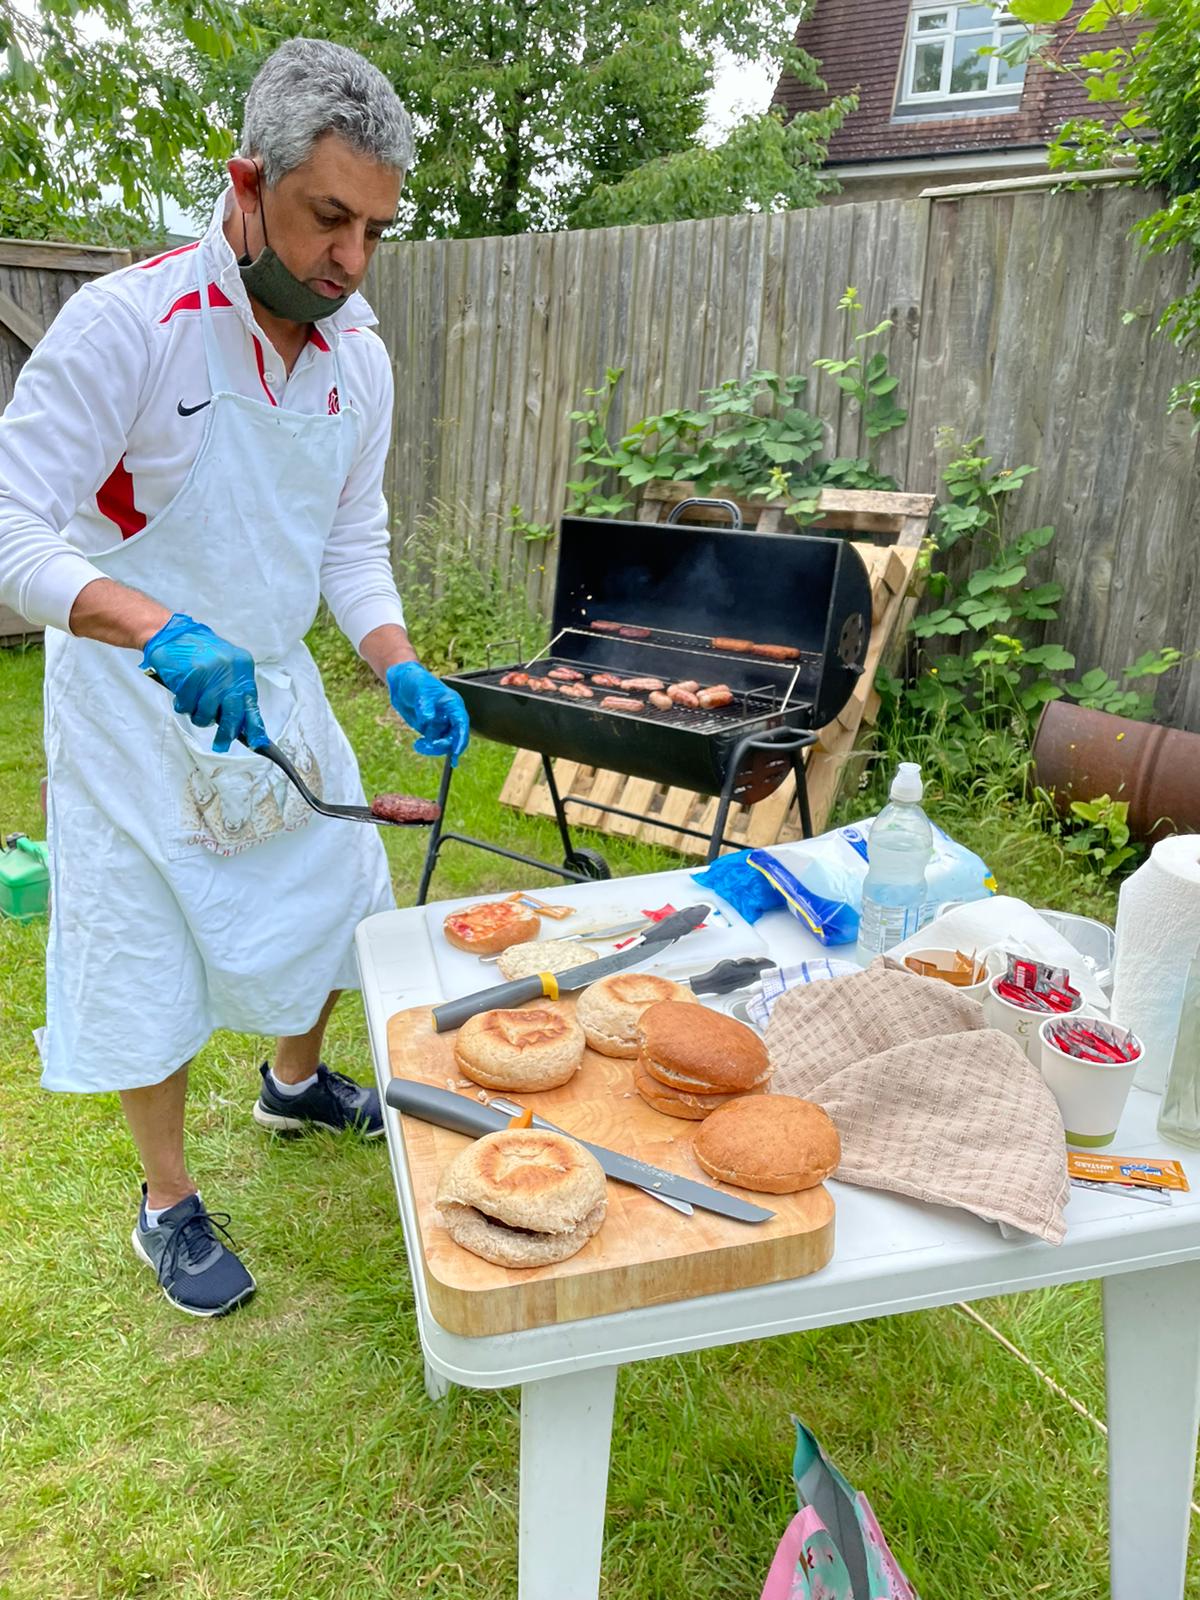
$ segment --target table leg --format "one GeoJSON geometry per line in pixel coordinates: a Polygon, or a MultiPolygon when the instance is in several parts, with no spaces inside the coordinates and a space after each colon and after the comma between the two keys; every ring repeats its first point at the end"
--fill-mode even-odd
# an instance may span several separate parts
{"type": "Polygon", "coordinates": [[[1109,1440],[1109,1491],[1111,1600],[1183,1600],[1200,1405],[1200,1262],[1188,1263],[1108,1276],[1102,1285],[1109,1440]]]}
{"type": "Polygon", "coordinates": [[[521,1392],[521,1424],[518,1600],[598,1600],[616,1368],[593,1369],[523,1385],[521,1392]]]}
{"type": "Polygon", "coordinates": [[[424,1365],[424,1385],[427,1396],[432,1402],[437,1402],[445,1398],[451,1387],[451,1381],[437,1371],[426,1361],[424,1365]]]}

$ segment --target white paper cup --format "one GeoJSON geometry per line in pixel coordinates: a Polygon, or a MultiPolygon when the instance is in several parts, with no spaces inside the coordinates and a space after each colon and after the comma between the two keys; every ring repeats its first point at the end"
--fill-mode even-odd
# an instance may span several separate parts
{"type": "MultiPolygon", "coordinates": [[[[984,968],[984,977],[975,984],[964,986],[946,984],[946,980],[933,975],[915,974],[946,985],[956,993],[966,995],[982,1002],[986,994],[991,976],[1003,973],[1004,967],[1000,957],[993,955],[976,956],[976,965],[984,968]]],[[[952,963],[956,952],[946,948],[929,947],[907,950],[899,959],[909,972],[914,969],[906,966],[909,957],[932,962],[936,961],[948,966],[952,963]]]]}
{"type": "Polygon", "coordinates": [[[1135,1051],[1133,1059],[1125,1063],[1089,1062],[1064,1052],[1048,1035],[1062,1019],[1052,1016],[1041,1023],[1039,1030],[1041,1075],[1058,1103],[1068,1144],[1083,1148],[1101,1148],[1113,1142],[1142,1053],[1141,1041],[1128,1030],[1099,1019],[1089,1019],[1088,1026],[1110,1042],[1129,1046],[1135,1051]]]}
{"type": "MultiPolygon", "coordinates": [[[[1020,1046],[1031,1063],[1037,1067],[1040,1059],[1038,1030],[1047,1013],[1043,1011],[1023,1008],[997,994],[994,987],[1005,977],[1003,972],[988,981],[983,1001],[986,1019],[989,1025],[1007,1034],[1020,1046]]],[[[1083,1011],[1083,999],[1069,1012],[1051,1014],[1051,1020],[1078,1015],[1083,1011]]]]}

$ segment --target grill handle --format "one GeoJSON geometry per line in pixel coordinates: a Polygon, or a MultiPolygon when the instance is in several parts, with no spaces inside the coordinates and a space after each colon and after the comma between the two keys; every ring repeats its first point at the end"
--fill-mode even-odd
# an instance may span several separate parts
{"type": "Polygon", "coordinates": [[[730,517],[730,526],[732,530],[741,530],[743,526],[741,511],[735,502],[724,498],[691,497],[681,501],[670,510],[665,520],[667,524],[676,524],[685,510],[690,507],[699,506],[714,507],[726,510],[730,517]]]}
{"type": "Polygon", "coordinates": [[[523,661],[522,644],[520,637],[511,639],[490,642],[485,645],[485,662],[487,671],[493,669],[493,655],[500,652],[511,655],[515,652],[515,659],[523,661]]]}

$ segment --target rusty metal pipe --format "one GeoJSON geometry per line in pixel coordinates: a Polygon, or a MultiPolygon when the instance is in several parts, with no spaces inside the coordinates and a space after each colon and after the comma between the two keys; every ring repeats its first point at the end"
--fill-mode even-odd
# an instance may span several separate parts
{"type": "Polygon", "coordinates": [[[1153,843],[1170,834],[1200,832],[1200,735],[1091,709],[1063,700],[1046,704],[1031,746],[1038,785],[1052,792],[1059,812],[1066,815],[1073,800],[1088,801],[1104,795],[1129,802],[1128,823],[1133,836],[1153,843]]]}

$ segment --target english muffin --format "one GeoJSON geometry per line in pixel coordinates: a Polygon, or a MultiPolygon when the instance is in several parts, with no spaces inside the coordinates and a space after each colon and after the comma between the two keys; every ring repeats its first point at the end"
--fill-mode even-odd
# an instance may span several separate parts
{"type": "Polygon", "coordinates": [[[537,938],[540,928],[540,919],[535,911],[512,900],[476,904],[448,914],[443,921],[443,935],[452,946],[477,955],[493,955],[512,945],[537,938]]]}
{"type": "Polygon", "coordinates": [[[458,1031],[454,1043],[454,1059],[461,1072],[473,1081],[488,1088],[530,1091],[557,1087],[567,1082],[581,1066],[586,1042],[582,1027],[564,1011],[547,1006],[533,1009],[487,1011],[469,1018],[458,1031]]]}
{"type": "Polygon", "coordinates": [[[840,1140],[835,1126],[823,1108],[798,1097],[780,1095],[739,1098],[708,1116],[693,1139],[694,1155],[705,1172],[720,1181],[758,1192],[784,1194],[814,1187],[834,1172],[840,1160],[840,1140]]]}
{"type": "Polygon", "coordinates": [[[633,1058],[638,1054],[637,1026],[643,1011],[658,1002],[672,1001],[681,1006],[697,1004],[695,995],[685,986],[652,974],[620,971],[585,988],[577,1001],[576,1014],[592,1049],[610,1057],[633,1058]]]}
{"type": "Polygon", "coordinates": [[[671,1088],[696,1095],[743,1093],[765,1086],[772,1071],[765,1043],[753,1029],[731,1017],[705,1008],[698,1012],[673,1000],[664,1000],[645,1009],[638,1025],[638,1058],[648,1074],[671,1088]]]}
{"type": "MultiPolygon", "coordinates": [[[[670,1088],[647,1072],[641,1061],[634,1062],[634,1085],[641,1098],[654,1108],[666,1114],[687,1120],[702,1121],[714,1111],[739,1097],[738,1093],[695,1094],[670,1088]]],[[[745,1092],[753,1094],[764,1094],[766,1085],[745,1092]]]]}
{"type": "Polygon", "coordinates": [[[598,959],[594,951],[575,941],[546,939],[512,946],[501,953],[496,962],[497,969],[505,979],[512,981],[542,972],[559,973],[598,959]]]}
{"type": "Polygon", "coordinates": [[[507,1128],[478,1139],[460,1152],[442,1173],[435,1207],[452,1238],[460,1245],[494,1264],[510,1267],[537,1267],[565,1260],[582,1248],[600,1229],[606,1214],[606,1184],[602,1169],[592,1155],[568,1136],[547,1130],[507,1128]]]}

